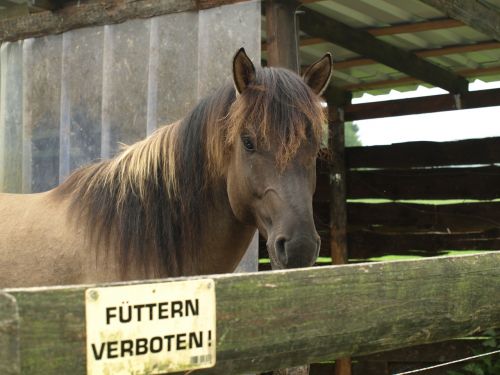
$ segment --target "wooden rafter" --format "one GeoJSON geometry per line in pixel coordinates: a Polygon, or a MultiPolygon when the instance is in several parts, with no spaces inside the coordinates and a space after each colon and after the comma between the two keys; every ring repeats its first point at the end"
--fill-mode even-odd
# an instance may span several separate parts
{"type": "Polygon", "coordinates": [[[301,29],[309,35],[315,37],[321,37],[330,42],[338,45],[364,56],[375,60],[381,63],[411,76],[432,84],[453,93],[462,92],[466,92],[468,87],[468,83],[466,79],[443,68],[437,66],[420,58],[413,53],[401,49],[378,39],[369,33],[365,31],[354,29],[342,23],[317,12],[308,9],[301,17],[300,21],[301,29]]]}
{"type": "MultiPolygon", "coordinates": [[[[500,42],[492,41],[482,42],[472,44],[458,45],[429,49],[413,51],[417,56],[426,58],[427,57],[433,57],[454,54],[458,54],[488,50],[496,49],[500,49],[500,42]]],[[[360,66],[375,64],[378,62],[374,60],[365,58],[356,58],[348,60],[335,62],[335,68],[340,70],[360,66]]]]}
{"type": "Polygon", "coordinates": [[[495,39],[500,41],[500,12],[489,6],[486,2],[477,0],[419,0],[422,2],[437,9],[452,18],[456,19],[473,28],[495,39]]]}
{"type": "Polygon", "coordinates": [[[436,19],[419,22],[398,24],[385,27],[371,28],[367,30],[370,34],[375,36],[396,35],[394,34],[413,33],[433,30],[446,29],[463,26],[465,25],[462,22],[457,20],[448,18],[442,19],[436,19]]]}
{"type": "MultiPolygon", "coordinates": [[[[346,90],[355,92],[356,91],[390,88],[422,83],[422,81],[414,78],[415,77],[400,77],[402,78],[382,80],[371,82],[365,82],[343,86],[341,87],[346,90]]],[[[461,76],[472,78],[496,74],[500,73],[500,66],[492,66],[492,67],[465,69],[457,71],[461,76]]]]}
{"type": "MultiPolygon", "coordinates": [[[[364,29],[373,36],[381,36],[420,32],[425,31],[442,29],[446,29],[463,26],[464,24],[460,21],[447,18],[443,19],[437,19],[413,23],[405,23],[388,26],[364,29]]],[[[317,38],[307,37],[301,39],[299,42],[300,47],[328,42],[324,38],[317,38]]],[[[262,50],[266,49],[265,42],[262,45],[262,50]]]]}

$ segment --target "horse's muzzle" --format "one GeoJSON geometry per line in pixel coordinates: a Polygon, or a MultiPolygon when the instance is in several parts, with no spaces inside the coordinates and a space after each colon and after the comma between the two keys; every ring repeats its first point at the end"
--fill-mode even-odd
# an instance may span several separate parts
{"type": "Polygon", "coordinates": [[[319,236],[316,234],[315,236],[311,237],[300,236],[289,239],[283,236],[278,236],[274,242],[272,249],[268,247],[272,264],[274,269],[286,269],[293,268],[310,267],[315,263],[319,253],[321,241],[319,236]]]}

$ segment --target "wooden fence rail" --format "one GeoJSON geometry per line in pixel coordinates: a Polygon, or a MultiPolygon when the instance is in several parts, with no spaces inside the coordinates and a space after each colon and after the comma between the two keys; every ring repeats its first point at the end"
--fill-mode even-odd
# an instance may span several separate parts
{"type": "MultiPolygon", "coordinates": [[[[250,274],[214,276],[217,305],[217,363],[214,369],[195,371],[201,374],[235,374],[251,371],[255,372],[333,359],[350,355],[362,355],[420,344],[437,342],[462,336],[487,328],[500,326],[500,253],[485,253],[480,255],[435,258],[422,260],[326,267],[250,274]]],[[[84,292],[88,286],[71,286],[46,288],[8,289],[0,292],[0,374],[85,374],[85,315],[84,292]]]]}

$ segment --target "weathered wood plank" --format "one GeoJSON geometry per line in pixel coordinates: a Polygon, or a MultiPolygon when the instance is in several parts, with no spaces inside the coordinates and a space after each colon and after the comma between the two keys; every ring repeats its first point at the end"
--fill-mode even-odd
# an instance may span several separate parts
{"type": "Polygon", "coordinates": [[[8,294],[0,291],[0,374],[9,375],[16,375],[20,373],[19,360],[19,342],[18,337],[19,331],[19,317],[18,310],[15,298],[8,294]]]}
{"type": "Polygon", "coordinates": [[[431,6],[441,11],[450,17],[454,18],[479,31],[500,41],[500,12],[482,1],[474,0],[469,0],[465,1],[461,0],[421,0],[422,2],[431,6]]]}
{"type": "Polygon", "coordinates": [[[491,164],[500,162],[500,137],[491,137],[493,138],[476,139],[446,142],[408,142],[382,146],[358,147],[351,147],[346,150],[346,160],[348,168],[408,168],[442,166],[452,165],[491,164]]]}
{"type": "Polygon", "coordinates": [[[56,12],[45,11],[18,17],[0,20],[0,42],[16,40],[52,34],[58,34],[73,29],[84,27],[118,23],[135,18],[147,18],[164,14],[203,9],[240,2],[249,0],[172,0],[168,1],[160,0],[129,0],[121,1],[116,0],[112,1],[79,2],[69,5],[56,12]]]}
{"type": "MultiPolygon", "coordinates": [[[[350,199],[375,198],[396,200],[401,199],[472,199],[487,200],[500,198],[500,192],[497,187],[500,186],[500,167],[479,167],[477,168],[441,168],[429,169],[348,171],[347,176],[347,197],[350,199]]],[[[329,175],[319,175],[314,199],[319,202],[326,202],[329,198],[328,183],[329,175]]]]}
{"type": "Polygon", "coordinates": [[[338,21],[310,9],[307,9],[305,13],[300,16],[301,29],[309,35],[313,37],[321,37],[330,42],[338,45],[364,56],[375,60],[411,76],[417,78],[453,93],[467,92],[468,84],[466,79],[438,66],[419,58],[413,53],[401,49],[378,39],[366,31],[354,29],[338,21]]]}
{"type": "MultiPolygon", "coordinates": [[[[485,90],[468,92],[460,95],[461,106],[457,109],[457,103],[454,95],[447,94],[405,99],[391,100],[379,102],[352,104],[345,107],[345,117],[346,121],[355,121],[359,120],[418,114],[463,109],[467,109],[480,108],[500,105],[500,89],[485,90]]],[[[396,83],[394,79],[392,84],[396,83]]]]}
{"type": "MultiPolygon", "coordinates": [[[[413,233],[406,233],[402,232],[396,233],[389,233],[365,230],[355,230],[347,234],[347,241],[349,248],[349,259],[354,260],[358,262],[364,259],[393,255],[430,257],[442,255],[451,250],[461,250],[468,251],[472,250],[481,251],[485,251],[500,250],[500,234],[494,230],[472,233],[431,233],[427,232],[413,233]]],[[[319,231],[322,241],[320,252],[320,257],[331,257],[329,245],[330,235],[328,231],[319,231]]],[[[260,258],[269,258],[264,247],[260,254],[260,258]]],[[[271,268],[266,265],[260,265],[260,270],[268,270],[271,268]]]]}
{"type": "Polygon", "coordinates": [[[447,250],[500,250],[500,233],[498,229],[475,233],[382,233],[371,231],[356,231],[348,234],[348,240],[351,258],[356,259],[363,259],[388,255],[418,255],[427,256],[438,255],[447,250]]]}
{"type": "MultiPolygon", "coordinates": [[[[353,229],[366,229],[375,228],[379,231],[394,232],[401,231],[412,232],[448,232],[452,233],[481,231],[500,227],[500,202],[481,202],[479,203],[471,203],[436,205],[401,203],[383,203],[377,204],[349,203],[347,208],[349,227],[353,229]]],[[[327,210],[317,211],[321,219],[327,219],[327,210]]]]}
{"type": "MultiPolygon", "coordinates": [[[[500,202],[486,202],[434,205],[396,202],[392,203],[380,203],[372,204],[368,203],[348,202],[347,207],[347,219],[350,230],[369,229],[375,229],[382,232],[445,232],[458,233],[477,232],[500,227],[500,202]]],[[[318,202],[313,205],[315,216],[315,225],[320,230],[327,230],[329,221],[329,210],[324,203],[318,202]]]]}
{"type": "MultiPolygon", "coordinates": [[[[479,255],[437,258],[426,260],[324,267],[312,269],[280,271],[269,273],[215,276],[217,300],[217,366],[213,369],[196,372],[211,374],[229,373],[234,374],[251,371],[261,371],[332,359],[349,355],[364,355],[376,352],[459,337],[489,327],[500,326],[500,299],[495,297],[500,289],[500,253],[488,253],[479,255]]],[[[25,374],[56,374],[61,373],[84,374],[84,286],[79,287],[20,290],[7,290],[17,299],[21,321],[21,367],[25,374]]]]}

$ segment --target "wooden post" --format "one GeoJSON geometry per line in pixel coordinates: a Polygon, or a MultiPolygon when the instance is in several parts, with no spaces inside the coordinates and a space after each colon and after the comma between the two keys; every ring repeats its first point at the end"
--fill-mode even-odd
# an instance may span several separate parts
{"type": "Polygon", "coordinates": [[[296,12],[299,2],[294,0],[268,0],[266,3],[266,13],[267,49],[269,66],[281,66],[297,72],[299,71],[298,46],[297,30],[296,25],[296,12]]]}
{"type": "Polygon", "coordinates": [[[15,375],[20,374],[19,338],[19,314],[16,299],[11,295],[0,291],[0,373],[7,375],[15,375]]]}
{"type": "MultiPolygon", "coordinates": [[[[330,166],[330,242],[332,264],[346,264],[348,260],[346,232],[347,221],[346,210],[346,180],[345,157],[345,138],[343,109],[333,103],[329,103],[328,108],[329,132],[329,147],[331,151],[332,158],[330,166]]],[[[335,375],[351,375],[351,358],[342,358],[335,361],[335,375]]]]}
{"type": "MultiPolygon", "coordinates": [[[[298,34],[296,11],[300,3],[294,0],[267,0],[265,11],[266,17],[268,66],[277,66],[286,68],[299,73],[298,42],[298,34]]],[[[277,370],[273,375],[305,375],[309,374],[309,365],[277,370]]]]}

